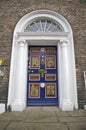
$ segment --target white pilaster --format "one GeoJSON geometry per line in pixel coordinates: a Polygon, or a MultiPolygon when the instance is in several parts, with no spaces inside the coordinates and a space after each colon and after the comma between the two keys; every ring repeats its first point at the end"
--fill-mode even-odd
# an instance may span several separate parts
{"type": "Polygon", "coordinates": [[[61,63],[62,67],[61,65],[62,69],[62,72],[61,70],[62,74],[62,103],[61,107],[63,111],[73,110],[73,106],[71,101],[70,86],[70,76],[69,71],[70,73],[69,67],[68,54],[67,45],[68,47],[68,42],[67,41],[63,41],[59,44],[61,44],[61,57],[62,65],[61,63]]]}
{"type": "Polygon", "coordinates": [[[12,105],[12,111],[22,111],[24,109],[24,105],[22,97],[23,93],[22,94],[23,84],[23,79],[24,81],[23,76],[23,71],[24,63],[23,62],[24,58],[24,54],[25,42],[23,41],[18,41],[18,47],[19,45],[18,49],[19,47],[18,53],[17,68],[17,75],[16,80],[16,84],[15,88],[16,86],[15,93],[15,97],[14,101],[12,105]]]}

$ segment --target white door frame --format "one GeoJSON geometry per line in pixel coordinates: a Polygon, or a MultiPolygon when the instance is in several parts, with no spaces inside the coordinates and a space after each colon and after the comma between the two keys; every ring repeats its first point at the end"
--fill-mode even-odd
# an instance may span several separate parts
{"type": "Polygon", "coordinates": [[[74,46],[73,39],[72,30],[67,20],[62,16],[52,11],[46,10],[36,10],[38,11],[33,11],[33,12],[24,16],[18,23],[14,31],[13,42],[12,51],[11,62],[10,75],[9,82],[8,101],[8,106],[10,105],[12,109],[12,111],[20,111],[24,110],[26,106],[27,90],[27,71],[28,51],[28,45],[40,45],[41,42],[43,42],[48,45],[57,45],[58,47],[58,79],[59,77],[58,81],[59,85],[58,84],[59,94],[59,106],[63,111],[72,110],[73,110],[73,108],[77,109],[78,108],[77,95],[76,75],[75,63],[74,46]],[[48,33],[46,32],[44,33],[35,33],[23,32],[23,29],[26,24],[31,20],[38,17],[42,17],[43,16],[48,17],[59,22],[63,27],[65,31],[66,32],[50,33],[52,32],[48,33]],[[20,33],[19,31],[20,29],[20,33]]]}

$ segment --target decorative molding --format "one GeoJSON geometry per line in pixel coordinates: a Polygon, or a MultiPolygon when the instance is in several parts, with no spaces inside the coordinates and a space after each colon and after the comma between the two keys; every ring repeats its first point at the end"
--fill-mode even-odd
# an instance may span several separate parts
{"type": "Polygon", "coordinates": [[[55,81],[56,79],[56,74],[45,74],[45,80],[48,81],[55,81]]]}
{"type": "Polygon", "coordinates": [[[34,81],[39,81],[40,79],[40,74],[29,74],[29,80],[34,81]]]}
{"type": "Polygon", "coordinates": [[[19,47],[24,47],[26,42],[24,41],[18,41],[19,47]]]}
{"type": "Polygon", "coordinates": [[[40,98],[40,83],[30,83],[28,87],[29,87],[29,95],[28,93],[29,98],[40,98]]]}
{"type": "Polygon", "coordinates": [[[69,33],[70,32],[56,32],[58,33],[54,32],[35,32],[37,33],[33,32],[18,32],[20,31],[16,32],[18,36],[52,36],[56,37],[59,36],[63,36],[67,37],[69,33]]]}
{"type": "Polygon", "coordinates": [[[56,56],[54,55],[46,55],[45,58],[45,69],[56,69],[56,56]]]}
{"type": "Polygon", "coordinates": [[[61,45],[61,47],[66,47],[68,44],[68,42],[66,41],[60,41],[61,45]]]}
{"type": "Polygon", "coordinates": [[[56,83],[46,83],[45,86],[46,86],[45,89],[45,98],[56,98],[57,93],[56,92],[56,83]]]}
{"type": "Polygon", "coordinates": [[[33,56],[30,56],[30,69],[40,69],[40,56],[36,55],[38,56],[35,55],[31,55],[33,56]]]}

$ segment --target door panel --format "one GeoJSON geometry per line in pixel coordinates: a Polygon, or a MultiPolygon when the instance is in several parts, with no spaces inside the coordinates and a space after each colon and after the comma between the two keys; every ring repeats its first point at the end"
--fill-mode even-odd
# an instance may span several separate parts
{"type": "Polygon", "coordinates": [[[38,83],[29,83],[29,98],[40,98],[40,84],[38,83]]]}
{"type": "Polygon", "coordinates": [[[28,51],[29,49],[28,54],[28,60],[29,58],[28,65],[28,78],[27,101],[27,105],[57,105],[58,103],[58,87],[57,83],[58,85],[57,78],[58,80],[57,73],[57,47],[55,46],[40,46],[42,47],[34,46],[29,46],[28,51]]]}

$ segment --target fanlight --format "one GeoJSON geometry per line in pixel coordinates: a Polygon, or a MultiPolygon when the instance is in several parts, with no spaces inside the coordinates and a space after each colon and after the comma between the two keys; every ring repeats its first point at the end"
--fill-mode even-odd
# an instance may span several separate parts
{"type": "Polygon", "coordinates": [[[36,20],[31,23],[28,23],[24,29],[24,32],[63,32],[64,30],[62,26],[58,23],[56,21],[56,23],[50,20],[36,20]]]}

